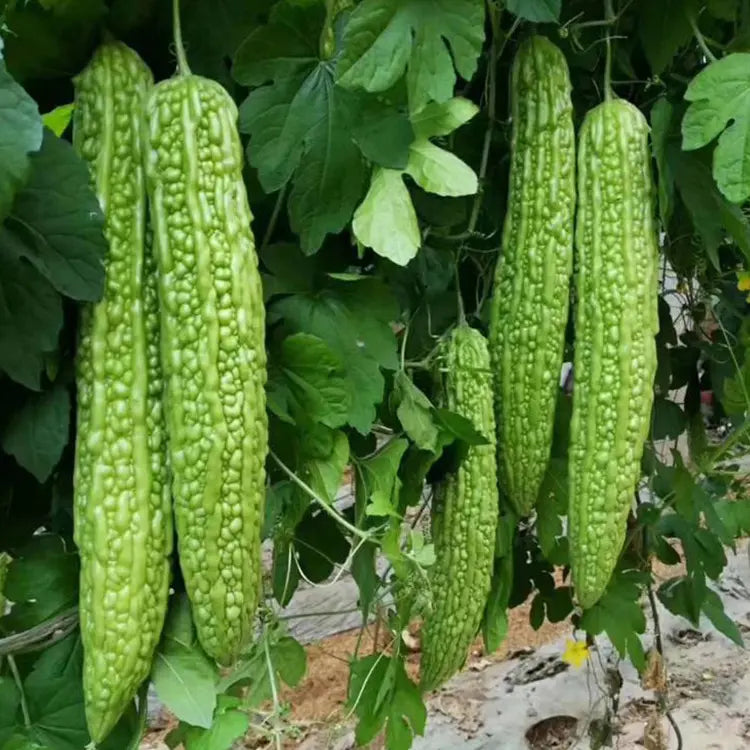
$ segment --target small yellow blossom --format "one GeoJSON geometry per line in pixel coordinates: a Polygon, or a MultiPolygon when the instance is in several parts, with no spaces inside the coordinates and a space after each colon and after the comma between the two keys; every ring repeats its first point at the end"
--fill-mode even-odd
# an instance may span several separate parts
{"type": "Polygon", "coordinates": [[[739,291],[750,291],[750,271],[740,271],[737,275],[738,278],[737,287],[739,291]]]}
{"type": "Polygon", "coordinates": [[[589,657],[590,653],[588,647],[584,641],[575,641],[568,638],[564,652],[562,656],[562,660],[576,668],[580,668],[589,657]]]}

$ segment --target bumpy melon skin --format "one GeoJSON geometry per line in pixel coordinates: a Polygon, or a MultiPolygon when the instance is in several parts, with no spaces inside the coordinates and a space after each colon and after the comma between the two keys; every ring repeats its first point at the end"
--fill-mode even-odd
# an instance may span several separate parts
{"type": "Polygon", "coordinates": [[[491,312],[490,341],[495,378],[500,488],[520,516],[527,515],[534,507],[549,460],[569,305],[569,291],[573,257],[573,233],[575,209],[575,137],[572,117],[571,88],[567,64],[562,52],[546,38],[534,35],[521,44],[513,64],[511,85],[512,133],[509,197],[503,232],[502,250],[497,266],[491,312]]]}
{"type": "Polygon", "coordinates": [[[579,202],[576,235],[576,298],[574,386],[569,463],[569,535],[573,581],[579,603],[586,609],[596,603],[604,592],[624,544],[627,518],[639,478],[643,447],[649,431],[657,357],[654,337],[658,331],[657,293],[658,273],[658,243],[647,123],[638,108],[620,99],[604,102],[586,115],[579,135],[578,172],[579,202]]]}
{"type": "Polygon", "coordinates": [[[146,103],[147,182],[158,268],[162,331],[162,358],[166,381],[166,408],[173,479],[172,486],[180,562],[199,639],[206,652],[223,665],[234,661],[251,639],[260,589],[260,533],[265,491],[265,460],[267,451],[265,324],[263,297],[251,223],[252,219],[242,175],[243,154],[236,126],[237,110],[232,98],[218,83],[195,75],[182,75],[156,85],[146,103]]]}
{"type": "Polygon", "coordinates": [[[135,52],[116,41],[102,45],[75,81],[74,146],[91,170],[93,184],[105,215],[105,233],[109,244],[103,299],[82,312],[77,360],[78,413],[74,481],[75,537],[81,561],[80,618],[84,657],[83,675],[85,708],[91,738],[98,743],[107,736],[149,673],[153,653],[159,640],[167,606],[173,532],[164,416],[162,406],[163,380],[159,352],[159,316],[154,261],[147,242],[145,185],[141,139],[143,104],[152,83],[151,72],[135,52]]]}
{"type": "Polygon", "coordinates": [[[490,587],[494,556],[498,509],[495,424],[490,357],[487,342],[480,332],[462,324],[453,332],[447,346],[444,367],[444,407],[472,421],[474,427],[490,442],[469,449],[458,470],[436,489],[433,511],[433,540],[437,559],[431,571],[432,610],[422,630],[421,689],[428,691],[436,688],[461,668],[479,628],[490,587]]]}

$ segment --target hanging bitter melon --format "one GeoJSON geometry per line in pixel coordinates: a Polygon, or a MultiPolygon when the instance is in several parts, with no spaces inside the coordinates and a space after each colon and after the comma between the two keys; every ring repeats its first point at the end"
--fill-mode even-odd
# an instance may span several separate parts
{"type": "Polygon", "coordinates": [[[189,73],[183,58],[180,75],[156,85],[146,103],[147,179],[159,276],[163,363],[166,382],[166,406],[179,556],[199,639],[206,652],[221,663],[231,663],[251,638],[260,585],[260,530],[265,489],[265,460],[267,449],[267,426],[264,388],[266,376],[264,305],[251,225],[252,219],[242,175],[243,155],[237,129],[237,108],[228,93],[214,81],[189,73]]]}
{"type": "Polygon", "coordinates": [[[569,457],[569,538],[573,580],[578,600],[584,608],[594,605],[605,590],[624,543],[627,515],[634,501],[644,443],[649,431],[656,363],[658,246],[647,122],[638,108],[623,100],[608,100],[586,114],[579,136],[578,171],[579,200],[576,233],[576,297],[574,386],[569,457]]]}
{"type": "Polygon", "coordinates": [[[545,37],[533,36],[521,43],[513,64],[511,85],[512,133],[509,196],[504,226],[501,255],[497,266],[491,314],[490,341],[494,369],[498,434],[498,468],[501,488],[519,515],[527,515],[535,504],[549,459],[569,305],[569,282],[572,269],[575,202],[575,141],[568,69],[564,54],[545,37]]]}
{"type": "Polygon", "coordinates": [[[486,340],[480,332],[461,324],[451,335],[446,347],[443,403],[446,408],[470,420],[476,430],[489,440],[487,444],[471,446],[458,469],[436,488],[433,512],[433,538],[436,560],[431,572],[432,610],[422,630],[421,685],[424,690],[435,689],[463,665],[469,648],[480,626],[490,585],[493,566],[498,512],[495,424],[490,356],[486,340]]]}
{"type": "Polygon", "coordinates": [[[83,681],[86,716],[91,737],[96,743],[106,737],[149,673],[153,653],[161,634],[168,598],[172,528],[165,427],[162,406],[163,383],[159,355],[159,324],[154,263],[146,241],[146,199],[141,141],[143,102],[152,84],[151,72],[135,52],[119,42],[101,45],[86,68],[75,79],[74,147],[90,167],[94,187],[105,215],[105,233],[109,244],[103,300],[83,310],[77,360],[78,409],[74,483],[75,535],[81,561],[80,618],[84,657],[83,681]]]}

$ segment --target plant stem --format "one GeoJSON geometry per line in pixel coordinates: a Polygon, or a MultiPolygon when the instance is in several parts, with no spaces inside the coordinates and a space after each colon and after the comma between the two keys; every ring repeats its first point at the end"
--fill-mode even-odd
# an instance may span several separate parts
{"type": "Polygon", "coordinates": [[[277,684],[276,683],[276,676],[271,658],[270,649],[268,641],[268,634],[265,633],[263,639],[265,656],[274,707],[274,720],[272,730],[277,750],[281,750],[281,739],[280,734],[276,725],[276,718],[280,711],[280,704],[277,684]]]}
{"type": "Polygon", "coordinates": [[[465,236],[470,237],[474,234],[481,209],[483,194],[496,118],[497,100],[497,90],[496,71],[497,63],[507,43],[514,33],[521,21],[517,16],[503,40],[502,44],[498,46],[497,39],[501,31],[499,27],[499,20],[493,4],[489,2],[488,10],[492,28],[492,35],[487,76],[487,108],[488,123],[484,137],[482,154],[478,174],[478,189],[473,202],[472,211],[465,236]]]}
{"type": "Polygon", "coordinates": [[[60,640],[74,629],[78,621],[78,607],[73,607],[51,620],[42,623],[26,631],[0,638],[0,656],[30,651],[45,647],[60,640]]]}
{"type": "Polygon", "coordinates": [[[288,183],[285,183],[280,189],[268,224],[259,250],[262,252],[269,244],[276,226],[285,197],[288,183]]]}
{"type": "Polygon", "coordinates": [[[27,728],[31,727],[31,721],[21,678],[14,658],[12,655],[8,655],[7,658],[8,663],[19,693],[21,710],[23,715],[24,725],[27,728]]]}
{"type": "MultiPolygon", "coordinates": [[[[606,37],[606,51],[604,81],[604,91],[605,101],[611,101],[613,95],[612,86],[612,56],[611,37],[608,31],[606,37]]],[[[616,18],[613,11],[612,4],[612,0],[604,0],[605,10],[605,17],[610,23],[614,23],[616,18]]]]}
{"type": "Polygon", "coordinates": [[[269,451],[269,454],[286,475],[296,484],[330,516],[336,521],[353,534],[366,541],[370,540],[370,535],[353,525],[342,516],[328,503],[318,496],[316,492],[311,488],[288,467],[283,462],[273,451],[269,451]]]}
{"type": "Polygon", "coordinates": [[[706,43],[706,41],[699,28],[694,14],[689,12],[688,17],[694,36],[704,55],[711,62],[715,62],[717,59],[706,43]]]}
{"type": "Polygon", "coordinates": [[[181,75],[190,75],[191,73],[187,60],[182,37],[180,15],[179,0],[173,0],[173,33],[178,66],[179,71],[181,75]]]}
{"type": "Polygon", "coordinates": [[[460,250],[457,255],[454,268],[458,313],[459,325],[466,325],[466,318],[462,294],[460,284],[459,266],[460,260],[460,250]]]}
{"type": "MultiPolygon", "coordinates": [[[[663,663],[664,659],[663,642],[661,629],[656,600],[651,583],[648,584],[647,591],[652,617],[654,623],[655,645],[657,651],[663,663]]],[[[660,707],[673,728],[677,739],[677,746],[676,750],[682,750],[683,746],[683,742],[681,732],[678,725],[671,712],[667,707],[667,695],[657,690],[660,707]]]]}

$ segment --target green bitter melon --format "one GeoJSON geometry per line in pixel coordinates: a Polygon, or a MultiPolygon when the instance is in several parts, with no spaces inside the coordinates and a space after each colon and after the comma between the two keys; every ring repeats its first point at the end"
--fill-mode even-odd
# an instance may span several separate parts
{"type": "Polygon", "coordinates": [[[152,74],[136,53],[124,45],[114,42],[102,45],[75,81],[74,147],[90,167],[93,183],[105,215],[105,232],[109,244],[103,300],[83,311],[77,361],[78,417],[74,483],[75,535],[81,559],[80,618],[84,657],[84,692],[87,721],[92,739],[100,742],[111,730],[149,672],[153,652],[160,637],[167,605],[172,541],[172,521],[162,395],[163,383],[159,355],[159,322],[154,262],[146,242],[146,202],[141,137],[143,102],[152,84],[152,74]]]}
{"type": "Polygon", "coordinates": [[[446,408],[471,420],[475,428],[489,440],[487,444],[470,447],[458,470],[437,487],[433,512],[433,537],[436,561],[431,571],[432,613],[427,617],[422,633],[421,681],[423,690],[433,690],[460,669],[481,623],[492,575],[498,512],[495,423],[489,349],[481,332],[462,324],[452,333],[446,349],[443,404],[446,408]]]}
{"type": "Polygon", "coordinates": [[[569,530],[572,573],[577,598],[584,608],[594,605],[605,590],[624,543],[627,515],[633,504],[644,443],[649,431],[656,363],[658,248],[647,122],[637,107],[617,98],[603,103],[586,114],[579,136],[578,173],[579,202],[576,232],[576,299],[574,385],[569,462],[569,530]]]}
{"type": "Polygon", "coordinates": [[[147,179],[158,268],[162,330],[162,357],[166,382],[166,404],[179,556],[199,639],[206,652],[220,663],[233,662],[251,637],[260,588],[260,530],[264,497],[267,428],[264,387],[266,376],[264,305],[251,225],[252,218],[242,177],[243,154],[236,126],[238,111],[231,97],[217,82],[189,73],[183,61],[180,75],[156,85],[146,103],[147,179]]]}
{"type": "Polygon", "coordinates": [[[575,137],[572,119],[571,90],[567,64],[562,52],[546,38],[534,35],[522,43],[513,63],[511,88],[512,136],[509,196],[503,234],[502,251],[497,267],[491,315],[490,338],[494,369],[498,434],[498,468],[501,488],[519,515],[526,515],[535,504],[549,459],[569,305],[569,285],[572,268],[575,203],[575,137]]]}

